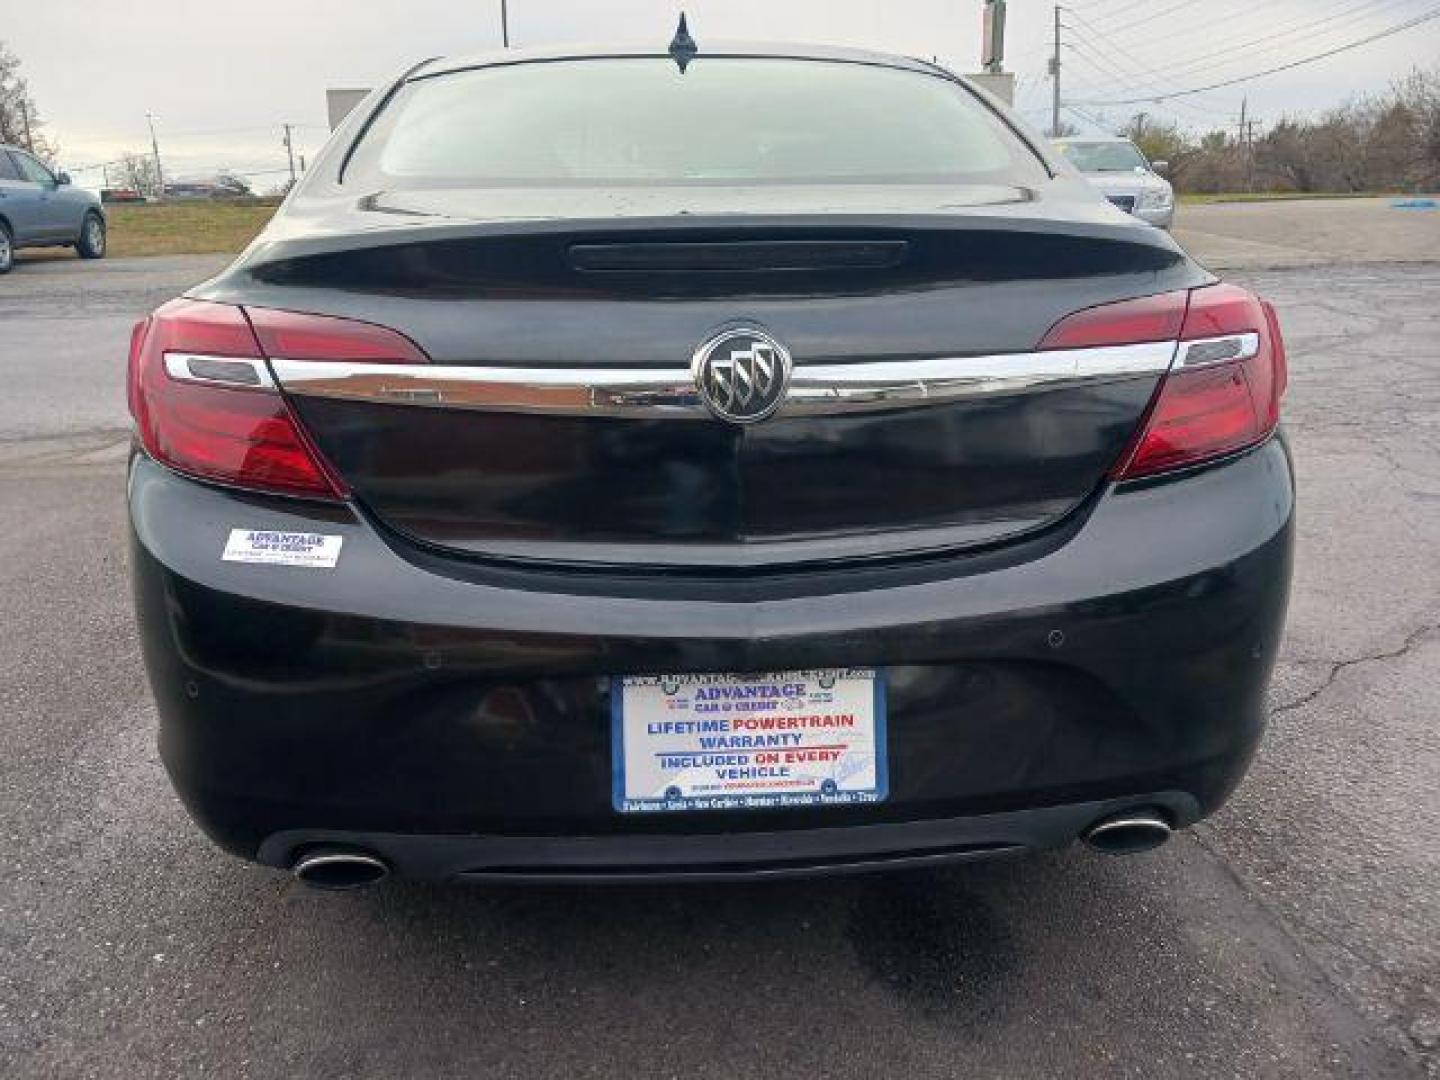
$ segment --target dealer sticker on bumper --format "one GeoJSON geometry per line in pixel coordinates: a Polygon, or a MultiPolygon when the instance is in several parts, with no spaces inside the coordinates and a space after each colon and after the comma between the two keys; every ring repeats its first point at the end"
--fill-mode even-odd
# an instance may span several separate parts
{"type": "Polygon", "coordinates": [[[784,672],[754,675],[682,675],[615,678],[612,687],[613,806],[621,812],[764,808],[882,801],[887,793],[884,678],[881,669],[858,668],[784,672]]]}
{"type": "Polygon", "coordinates": [[[334,569],[337,564],[343,540],[343,536],[284,531],[241,529],[233,528],[222,554],[222,561],[334,569]]]}

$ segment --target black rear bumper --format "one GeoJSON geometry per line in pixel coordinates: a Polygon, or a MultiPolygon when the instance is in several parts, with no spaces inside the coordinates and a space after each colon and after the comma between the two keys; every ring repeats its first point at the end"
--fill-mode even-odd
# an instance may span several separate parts
{"type": "Polygon", "coordinates": [[[924,867],[1065,846],[1099,820],[1143,807],[1155,810],[1175,829],[1191,824],[1201,815],[1195,799],[1181,792],[1161,792],[1113,799],[947,819],[830,827],[674,835],[520,836],[428,835],[301,829],[271,834],[260,846],[258,861],[278,867],[291,867],[299,853],[318,848],[352,849],[380,856],[393,871],[407,877],[437,880],[588,882],[621,882],[629,880],[707,881],[813,875],[924,867]]]}
{"type": "Polygon", "coordinates": [[[1283,443],[1278,441],[1187,477],[1109,491],[1053,535],[994,552],[882,568],[732,579],[610,579],[443,563],[384,536],[352,510],[243,495],[185,480],[138,456],[132,466],[133,570],[145,655],[160,712],[162,755],[179,792],[203,828],[228,850],[280,866],[299,849],[325,840],[370,847],[412,876],[624,877],[636,874],[707,877],[906,865],[1063,844],[1109,811],[1155,805],[1179,826],[1215,810],[1239,781],[1262,732],[1266,685],[1279,645],[1290,576],[1294,489],[1283,443]],[[610,808],[609,678],[620,674],[677,671],[743,671],[877,665],[888,667],[890,796],[883,804],[701,814],[619,815],[610,808]],[[221,563],[230,528],[320,531],[346,538],[335,570],[221,563]]]}

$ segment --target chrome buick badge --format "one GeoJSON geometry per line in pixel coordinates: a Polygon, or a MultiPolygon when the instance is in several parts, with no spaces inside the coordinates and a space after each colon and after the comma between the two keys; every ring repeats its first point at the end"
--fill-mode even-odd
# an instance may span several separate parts
{"type": "Polygon", "coordinates": [[[753,423],[770,417],[784,402],[792,368],[791,354],[778,341],[758,329],[741,326],[725,330],[708,339],[694,353],[692,373],[701,397],[715,416],[730,422],[740,424],[753,423]]]}

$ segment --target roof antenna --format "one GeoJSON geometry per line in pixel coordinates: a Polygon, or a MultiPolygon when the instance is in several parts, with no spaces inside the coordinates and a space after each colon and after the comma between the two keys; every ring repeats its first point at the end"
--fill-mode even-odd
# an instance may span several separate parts
{"type": "Polygon", "coordinates": [[[688,31],[686,16],[682,10],[676,31],[668,48],[669,55],[676,63],[681,73],[684,74],[688,65],[698,53],[698,47],[688,31]]]}

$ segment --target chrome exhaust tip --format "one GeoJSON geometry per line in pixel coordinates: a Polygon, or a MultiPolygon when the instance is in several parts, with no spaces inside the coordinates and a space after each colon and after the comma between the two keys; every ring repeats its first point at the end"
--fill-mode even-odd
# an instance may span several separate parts
{"type": "Polygon", "coordinates": [[[293,874],[302,883],[315,888],[329,890],[344,890],[357,889],[377,883],[389,874],[389,867],[380,858],[362,851],[330,848],[317,848],[306,852],[294,865],[293,874]]]}
{"type": "Polygon", "coordinates": [[[1164,817],[1152,810],[1147,809],[1121,813],[1102,819],[1088,828],[1080,837],[1092,849],[1109,854],[1132,854],[1154,849],[1164,844],[1171,837],[1173,830],[1164,817]]]}

